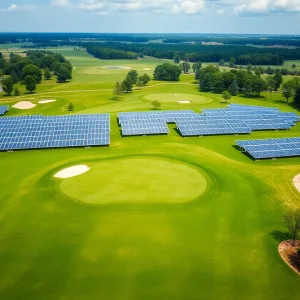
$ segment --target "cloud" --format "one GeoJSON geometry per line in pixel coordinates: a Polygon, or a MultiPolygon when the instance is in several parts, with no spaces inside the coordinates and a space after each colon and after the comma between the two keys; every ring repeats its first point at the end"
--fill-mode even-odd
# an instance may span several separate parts
{"type": "Polygon", "coordinates": [[[52,0],[51,3],[51,5],[58,7],[69,7],[71,4],[69,0],[52,0]]]}
{"type": "Polygon", "coordinates": [[[26,11],[31,11],[35,10],[36,7],[33,5],[19,5],[13,4],[7,8],[4,8],[0,9],[1,12],[9,12],[26,11]]]}
{"type": "Polygon", "coordinates": [[[239,15],[243,14],[247,15],[248,14],[252,15],[259,14],[264,14],[268,13],[269,7],[269,0],[255,0],[250,3],[246,4],[244,4],[234,7],[234,12],[239,15]]]}
{"type": "Polygon", "coordinates": [[[88,11],[95,11],[102,10],[106,7],[106,3],[101,1],[88,0],[84,2],[78,4],[78,9],[88,11]]]}
{"type": "Polygon", "coordinates": [[[190,15],[199,13],[200,12],[204,9],[204,0],[186,0],[188,1],[182,0],[184,1],[179,1],[178,3],[174,4],[172,8],[172,12],[175,14],[180,14],[178,13],[186,14],[190,15]]]}

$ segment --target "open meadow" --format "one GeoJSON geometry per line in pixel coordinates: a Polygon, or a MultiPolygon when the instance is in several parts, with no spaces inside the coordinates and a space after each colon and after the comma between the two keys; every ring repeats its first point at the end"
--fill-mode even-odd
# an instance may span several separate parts
{"type": "MultiPolygon", "coordinates": [[[[35,114],[54,115],[70,114],[66,108],[71,101],[74,105],[76,113],[111,113],[111,145],[107,147],[0,152],[0,187],[0,299],[77,300],[200,300],[233,299],[246,300],[298,300],[300,293],[300,277],[283,262],[278,252],[278,245],[286,236],[281,217],[285,209],[300,207],[300,194],[293,185],[292,180],[300,171],[300,157],[254,161],[234,147],[236,139],[288,137],[300,137],[300,123],[289,131],[265,131],[239,136],[216,136],[184,138],[179,135],[174,124],[169,124],[170,134],[154,136],[122,137],[117,120],[118,112],[152,110],[151,100],[160,100],[163,110],[191,109],[199,112],[204,108],[226,107],[220,94],[200,93],[192,75],[182,75],[180,81],[171,83],[151,81],[148,85],[116,99],[111,92],[115,82],[123,80],[129,69],[107,69],[106,66],[124,66],[136,69],[140,75],[147,73],[152,77],[155,66],[165,61],[147,57],[142,60],[110,61],[95,59],[83,50],[78,51],[65,47],[50,50],[63,54],[74,65],[73,80],[64,84],[58,84],[53,80],[43,80],[34,94],[24,94],[24,86],[18,85],[23,94],[18,97],[0,96],[0,105],[10,105],[27,100],[37,105],[29,110],[10,109],[6,116],[35,114]],[[90,171],[76,177],[61,179],[53,177],[57,172],[67,167],[82,164],[91,167],[90,171]],[[50,98],[57,101],[43,104],[37,102],[50,98]],[[180,100],[189,100],[190,104],[180,104],[180,100]]],[[[281,111],[296,112],[279,93],[274,93],[272,101],[263,93],[266,98],[252,99],[233,97],[230,102],[281,108],[281,111]]]]}

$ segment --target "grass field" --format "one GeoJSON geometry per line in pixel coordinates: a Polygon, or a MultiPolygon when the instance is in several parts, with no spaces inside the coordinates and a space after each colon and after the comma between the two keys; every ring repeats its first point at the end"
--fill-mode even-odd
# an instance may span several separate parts
{"type": "MultiPolygon", "coordinates": [[[[138,69],[153,68],[162,61],[149,58],[141,61],[103,61],[92,58],[84,52],[74,52],[67,48],[57,50],[68,57],[75,67],[74,78],[70,83],[58,85],[53,81],[41,83],[36,94],[17,97],[0,97],[1,104],[11,104],[27,99],[35,103],[42,99],[57,99],[53,103],[39,104],[33,109],[25,111],[11,109],[7,116],[42,113],[46,115],[65,114],[69,101],[75,105],[75,113],[111,112],[111,147],[10,152],[0,153],[0,187],[0,299],[91,300],[101,299],[144,300],[186,299],[299,300],[300,279],[281,259],[277,250],[280,241],[285,238],[281,215],[286,208],[300,207],[300,195],[292,184],[292,178],[300,172],[300,158],[254,161],[233,147],[235,139],[300,136],[300,123],[290,131],[255,132],[250,136],[227,136],[184,138],[179,136],[174,125],[169,125],[170,135],[122,138],[116,118],[119,111],[139,111],[152,109],[150,101],[155,98],[162,102],[162,109],[192,109],[196,111],[206,108],[225,106],[220,95],[199,93],[192,76],[183,76],[179,83],[150,82],[149,86],[114,100],[111,89],[115,81],[123,77],[123,70],[108,70],[101,67],[109,65],[127,65],[138,69]],[[57,171],[78,164],[91,165],[91,170],[80,176],[62,180],[52,177],[57,171]],[[178,104],[176,94],[192,100],[191,104],[178,104]]],[[[272,102],[265,98],[255,99],[233,98],[231,102],[277,107],[284,111],[296,111],[288,106],[280,94],[274,94],[272,102]]]]}

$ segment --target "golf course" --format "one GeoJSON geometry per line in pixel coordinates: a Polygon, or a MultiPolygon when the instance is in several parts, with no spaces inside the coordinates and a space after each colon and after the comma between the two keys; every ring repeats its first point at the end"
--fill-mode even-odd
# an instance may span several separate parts
{"type": "MultiPolygon", "coordinates": [[[[110,145],[101,147],[49,149],[0,152],[1,186],[0,205],[0,299],[7,300],[184,300],[298,300],[300,296],[300,277],[280,258],[277,245],[288,239],[281,215],[288,209],[300,208],[300,193],[291,182],[300,171],[300,157],[255,160],[238,149],[235,140],[300,137],[300,122],[290,130],[253,132],[249,135],[235,135],[192,137],[184,138],[179,134],[175,124],[167,124],[171,133],[164,135],[138,136],[123,137],[117,118],[119,112],[154,111],[151,101],[160,101],[162,110],[193,110],[199,113],[206,108],[225,108],[230,103],[262,106],[278,108],[283,112],[300,112],[288,104],[280,92],[273,93],[271,101],[267,92],[263,92],[260,98],[249,98],[234,96],[225,104],[221,94],[200,92],[193,74],[181,75],[179,82],[153,81],[153,72],[156,66],[167,61],[146,56],[136,60],[103,60],[92,57],[83,48],[75,52],[72,47],[48,48],[65,56],[73,65],[72,80],[58,85],[55,79],[43,80],[34,93],[25,93],[25,86],[19,83],[20,96],[7,96],[0,92],[0,105],[10,105],[9,111],[3,117],[31,115],[110,114],[110,145]],[[147,73],[152,80],[142,88],[134,86],[133,91],[117,98],[113,93],[114,84],[123,80],[130,69],[134,69],[141,75],[147,73]],[[88,166],[82,174],[63,178],[55,176],[58,172],[74,166],[88,166]],[[23,100],[36,105],[26,110],[12,107],[23,100]],[[68,111],[69,102],[74,105],[74,111],[68,111]]],[[[0,51],[6,56],[6,45],[2,45],[0,51]]]]}

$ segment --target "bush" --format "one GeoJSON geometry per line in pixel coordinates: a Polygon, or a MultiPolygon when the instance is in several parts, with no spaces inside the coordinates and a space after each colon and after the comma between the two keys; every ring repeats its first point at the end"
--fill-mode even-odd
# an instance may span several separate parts
{"type": "Polygon", "coordinates": [[[71,103],[69,103],[68,107],[68,111],[74,111],[74,105],[71,103]]]}

